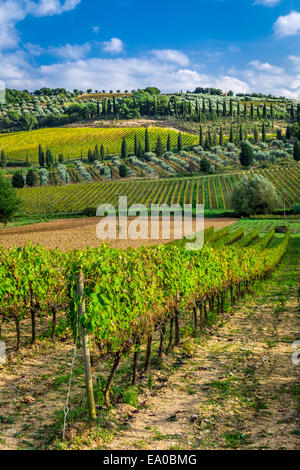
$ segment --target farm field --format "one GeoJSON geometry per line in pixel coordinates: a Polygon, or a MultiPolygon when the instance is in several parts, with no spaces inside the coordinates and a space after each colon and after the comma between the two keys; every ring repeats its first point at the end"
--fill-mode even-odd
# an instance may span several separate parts
{"type": "MultiPolygon", "coordinates": [[[[88,207],[96,207],[100,204],[109,203],[117,207],[118,196],[128,196],[128,205],[140,203],[149,207],[153,204],[197,203],[204,204],[206,209],[231,209],[230,200],[234,184],[239,181],[244,173],[236,171],[236,173],[187,178],[153,179],[147,179],[89,183],[61,186],[51,186],[32,188],[25,188],[18,191],[19,196],[23,201],[22,214],[27,215],[53,213],[79,213],[88,207]]],[[[250,170],[247,174],[253,175],[257,173],[263,175],[274,184],[279,194],[286,190],[285,196],[287,207],[300,201],[300,170],[299,166],[285,168],[284,172],[281,167],[259,170],[250,170]]]]}
{"type": "MultiPolygon", "coordinates": [[[[94,149],[97,144],[99,148],[103,143],[107,154],[120,154],[122,141],[124,136],[127,140],[129,152],[133,152],[134,148],[134,141],[135,133],[143,144],[145,136],[145,129],[139,128],[107,128],[103,129],[95,128],[49,128],[25,132],[27,131],[10,134],[0,134],[0,148],[5,150],[8,160],[15,162],[25,162],[27,156],[32,164],[38,162],[38,147],[40,143],[44,149],[49,148],[57,157],[60,153],[64,155],[65,160],[70,160],[79,159],[83,153],[86,157],[89,149],[94,149]]],[[[168,135],[170,133],[173,145],[177,147],[178,132],[174,130],[169,130],[161,128],[151,128],[150,126],[149,131],[150,143],[154,148],[159,134],[164,145],[166,146],[168,135]]],[[[199,139],[194,135],[186,133],[182,133],[183,146],[191,146],[197,143],[199,139]]]]}
{"type": "Polygon", "coordinates": [[[21,449],[113,449],[191,449],[248,449],[262,447],[296,449],[300,418],[296,415],[299,380],[291,363],[291,344],[296,338],[298,316],[296,291],[299,280],[299,222],[290,220],[288,224],[292,234],[274,236],[274,226],[282,221],[243,219],[216,232],[206,230],[206,245],[201,253],[190,253],[175,246],[126,251],[104,248],[62,254],[37,248],[27,248],[22,251],[1,250],[1,270],[8,282],[1,285],[1,308],[7,313],[2,322],[2,336],[8,347],[8,363],[0,368],[3,380],[0,389],[0,448],[21,449]],[[86,320],[98,317],[97,302],[101,303],[101,323],[87,323],[92,343],[96,340],[99,350],[93,346],[93,371],[99,422],[87,424],[82,359],[79,351],[75,361],[70,409],[67,421],[67,440],[62,442],[63,408],[67,392],[73,340],[70,330],[65,323],[64,302],[77,293],[65,289],[65,284],[73,281],[75,273],[71,265],[80,261],[85,274],[87,302],[86,320]],[[134,303],[135,276],[148,276],[149,268],[152,272],[151,284],[145,283],[144,293],[137,310],[130,306],[131,319],[141,337],[139,371],[147,359],[145,341],[152,322],[172,319],[173,308],[168,302],[178,289],[181,294],[173,347],[160,363],[157,359],[161,345],[160,328],[152,331],[152,357],[146,377],[136,375],[136,389],[130,385],[130,370],[127,346],[127,317],[114,294],[116,290],[125,302],[134,303]],[[103,387],[112,364],[107,349],[111,347],[114,357],[116,347],[121,347],[123,354],[111,393],[112,408],[103,408],[103,387]],[[25,296],[15,289],[11,290],[12,283],[30,283],[38,299],[37,323],[31,323],[25,296]],[[201,304],[196,323],[190,308],[190,299],[194,292],[205,294],[207,288],[216,302],[201,304]],[[57,327],[55,343],[50,340],[53,306],[57,309],[57,327]],[[114,327],[109,316],[118,309],[118,336],[112,334],[114,327]],[[14,351],[16,339],[14,319],[18,319],[20,347],[19,353],[14,351]],[[241,250],[241,242],[256,230],[259,236],[241,250]],[[25,266],[29,266],[35,274],[33,279],[27,279],[25,266]],[[237,232],[240,238],[229,247],[225,247],[237,232]],[[155,297],[150,302],[151,289],[155,283],[155,297]],[[34,330],[35,336],[34,346],[28,347],[34,330]],[[230,292],[227,275],[235,286],[230,292]],[[171,271],[160,281],[160,272],[171,271]],[[148,264],[136,263],[139,256],[148,264]],[[4,296],[8,288],[13,297],[4,296]],[[121,268],[123,273],[121,286],[119,274],[121,268]],[[149,307],[156,312],[154,317],[150,314],[149,307]],[[117,269],[115,259],[121,261],[117,269]],[[285,422],[279,426],[279,418],[285,422]]]}
{"type": "MultiPolygon", "coordinates": [[[[19,246],[24,246],[30,242],[34,244],[39,244],[46,248],[53,249],[57,247],[64,251],[74,249],[83,249],[88,246],[92,248],[98,247],[101,242],[96,235],[96,227],[101,218],[78,218],[74,219],[65,219],[13,228],[5,228],[0,231],[0,245],[4,248],[13,248],[19,246]]],[[[165,243],[174,240],[174,221],[172,218],[170,238],[168,240],[159,238],[158,240],[143,239],[139,240],[107,240],[110,246],[125,249],[129,247],[136,248],[140,246],[147,246],[155,244],[165,243]]],[[[234,223],[236,219],[227,218],[215,219],[205,219],[205,229],[212,227],[218,229],[234,223]]],[[[149,239],[151,231],[151,224],[149,224],[149,239]]],[[[129,217],[129,222],[133,219],[129,217]]]]}

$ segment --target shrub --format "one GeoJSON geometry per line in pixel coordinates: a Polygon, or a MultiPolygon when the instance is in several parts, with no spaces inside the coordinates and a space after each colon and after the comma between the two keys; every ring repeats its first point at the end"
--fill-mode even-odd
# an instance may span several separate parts
{"type": "Polygon", "coordinates": [[[16,188],[23,188],[25,184],[24,178],[22,174],[18,172],[17,172],[13,175],[12,180],[12,186],[16,188]]]}
{"type": "Polygon", "coordinates": [[[273,184],[264,177],[260,175],[256,175],[250,178],[246,175],[234,188],[231,200],[232,206],[235,211],[242,215],[253,215],[255,214],[271,212],[282,205],[279,197],[273,184]]]}
{"type": "Polygon", "coordinates": [[[297,215],[300,214],[300,203],[297,204],[292,207],[293,214],[297,215]]]}
{"type": "Polygon", "coordinates": [[[1,172],[0,177],[0,222],[6,224],[11,221],[14,215],[18,209],[20,204],[20,200],[18,199],[16,191],[13,187],[10,181],[4,177],[1,172]]]}
{"type": "Polygon", "coordinates": [[[92,207],[88,207],[86,208],[82,211],[82,215],[84,215],[86,217],[94,217],[96,216],[97,208],[92,207]]]}

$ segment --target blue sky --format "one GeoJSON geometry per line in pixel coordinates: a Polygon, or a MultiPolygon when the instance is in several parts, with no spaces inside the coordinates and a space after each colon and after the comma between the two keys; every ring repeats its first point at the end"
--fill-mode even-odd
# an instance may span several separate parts
{"type": "Polygon", "coordinates": [[[189,0],[185,2],[165,0],[140,1],[136,0],[114,0],[110,2],[90,0],[0,0],[0,86],[33,89],[44,86],[87,89],[135,89],[151,85],[169,91],[193,89],[197,86],[215,86],[225,90],[244,91],[260,91],[300,99],[300,0],[189,0]]]}

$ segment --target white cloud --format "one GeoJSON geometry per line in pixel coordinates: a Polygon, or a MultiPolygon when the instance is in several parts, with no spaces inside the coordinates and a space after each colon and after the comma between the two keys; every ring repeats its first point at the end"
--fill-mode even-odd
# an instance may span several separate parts
{"type": "Polygon", "coordinates": [[[11,49],[16,48],[20,42],[20,38],[15,26],[20,21],[24,19],[27,15],[40,16],[50,16],[62,13],[74,9],[82,0],[66,0],[62,2],[58,0],[39,0],[37,3],[30,0],[0,0],[0,50],[11,49]]]}
{"type": "Polygon", "coordinates": [[[237,78],[226,75],[216,77],[204,74],[200,74],[194,70],[186,68],[182,68],[168,62],[163,62],[155,58],[147,59],[132,58],[124,59],[125,58],[105,59],[94,58],[65,64],[57,64],[41,67],[38,74],[43,81],[47,82],[48,86],[72,88],[95,88],[99,87],[99,82],[104,89],[131,89],[144,88],[147,86],[156,86],[164,91],[192,90],[197,86],[202,86],[206,87],[213,86],[225,89],[231,89],[236,92],[241,91],[248,92],[248,87],[247,83],[237,78]]]}
{"type": "Polygon", "coordinates": [[[254,4],[260,4],[265,6],[270,7],[274,6],[280,3],[282,1],[280,0],[256,0],[254,4]]]}
{"type": "Polygon", "coordinates": [[[287,58],[292,62],[293,67],[296,71],[300,72],[300,56],[291,55],[287,58]]]}
{"type": "Polygon", "coordinates": [[[283,72],[283,69],[280,67],[272,65],[266,62],[267,63],[263,63],[258,60],[253,60],[255,61],[251,61],[250,64],[251,65],[258,70],[261,71],[277,74],[279,74],[283,72]]]}
{"type": "Polygon", "coordinates": [[[63,2],[59,0],[39,0],[37,3],[29,0],[25,0],[26,4],[26,8],[25,10],[27,14],[31,14],[35,16],[50,16],[64,13],[65,12],[73,10],[82,0],[66,0],[63,2]]]}
{"type": "Polygon", "coordinates": [[[122,52],[124,45],[122,41],[118,38],[112,38],[108,41],[106,41],[102,43],[102,50],[109,53],[116,54],[122,52]]]}
{"type": "Polygon", "coordinates": [[[67,44],[63,46],[55,47],[49,47],[47,50],[48,53],[52,55],[63,59],[70,60],[78,60],[84,58],[91,49],[91,43],[86,43],[82,45],[73,45],[67,44]]]}
{"type": "Polygon", "coordinates": [[[15,23],[25,18],[25,13],[23,7],[23,2],[18,1],[14,0],[5,0],[7,1],[0,0],[0,50],[8,49],[12,49],[18,46],[19,40],[19,36],[17,31],[15,27],[15,23]]]}
{"type": "Polygon", "coordinates": [[[283,37],[295,35],[299,33],[300,33],[300,13],[295,11],[292,11],[291,13],[285,16],[280,16],[276,21],[274,25],[274,31],[276,36],[279,37],[283,37]]]}
{"type": "Polygon", "coordinates": [[[96,33],[98,33],[100,29],[99,26],[93,26],[93,28],[92,28],[94,33],[98,34],[96,33]]]}
{"type": "Polygon", "coordinates": [[[183,53],[181,51],[168,49],[163,49],[159,50],[154,50],[150,51],[151,54],[158,59],[163,61],[172,62],[176,63],[182,66],[186,66],[189,64],[189,60],[187,56],[183,53]]]}

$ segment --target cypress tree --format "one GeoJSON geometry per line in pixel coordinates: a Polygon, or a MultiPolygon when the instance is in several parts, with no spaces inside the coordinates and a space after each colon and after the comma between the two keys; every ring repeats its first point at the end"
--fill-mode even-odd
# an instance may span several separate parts
{"type": "Polygon", "coordinates": [[[288,124],[286,131],[286,135],[285,136],[287,140],[290,140],[291,138],[291,128],[288,124]]]}
{"type": "Polygon", "coordinates": [[[234,142],[233,128],[231,125],[230,130],[229,142],[232,143],[234,142]]]}
{"type": "Polygon", "coordinates": [[[54,159],[53,155],[50,149],[48,148],[47,147],[46,154],[46,163],[48,167],[51,167],[53,165],[54,159]]]}
{"type": "Polygon", "coordinates": [[[139,158],[142,158],[144,154],[142,146],[140,140],[138,143],[137,155],[135,155],[139,158]]]}
{"type": "Polygon", "coordinates": [[[222,127],[220,127],[219,142],[220,146],[223,147],[224,145],[224,138],[223,131],[222,127]]]}
{"type": "Polygon", "coordinates": [[[94,160],[100,160],[100,155],[98,146],[96,143],[94,154],[94,160]]]}
{"type": "Polygon", "coordinates": [[[230,115],[232,118],[233,114],[233,102],[231,98],[230,100],[230,115]]]}
{"type": "Polygon", "coordinates": [[[138,149],[138,140],[137,135],[135,132],[134,143],[134,155],[137,155],[138,149]]]}
{"type": "Polygon", "coordinates": [[[118,116],[117,115],[117,110],[118,112],[117,107],[117,103],[115,95],[113,98],[113,109],[114,117],[118,116]]]}
{"type": "Polygon", "coordinates": [[[103,161],[105,158],[105,148],[103,142],[101,145],[100,152],[101,160],[103,161]]]}
{"type": "Polygon", "coordinates": [[[255,126],[253,130],[254,138],[255,142],[258,143],[259,139],[258,130],[256,126],[255,126]]]}
{"type": "Polygon", "coordinates": [[[148,128],[146,128],[145,133],[145,153],[147,153],[151,151],[150,140],[148,128]]]}
{"type": "Polygon", "coordinates": [[[251,105],[250,111],[251,115],[251,120],[254,120],[254,107],[252,102],[251,105]]]}
{"type": "Polygon", "coordinates": [[[226,105],[226,101],[224,101],[223,104],[223,115],[225,118],[227,114],[226,105]]]}
{"type": "Polygon", "coordinates": [[[94,160],[94,156],[92,151],[89,147],[88,154],[88,160],[91,164],[94,160]]]}
{"type": "Polygon", "coordinates": [[[238,102],[237,111],[237,115],[240,116],[240,102],[238,102]]]}
{"type": "Polygon", "coordinates": [[[266,142],[266,133],[265,124],[263,121],[262,128],[262,141],[265,142],[266,142]]]}
{"type": "Polygon", "coordinates": [[[123,159],[126,159],[128,156],[128,147],[127,142],[125,137],[123,137],[121,152],[121,155],[123,159]]]}
{"type": "Polygon", "coordinates": [[[181,151],[183,150],[183,145],[182,136],[181,132],[179,132],[178,137],[178,150],[181,151]]]}
{"type": "Polygon", "coordinates": [[[264,103],[263,110],[263,119],[266,119],[267,115],[267,112],[266,103],[264,103]]]}
{"type": "Polygon", "coordinates": [[[156,147],[155,152],[157,156],[162,156],[164,152],[164,150],[163,143],[162,143],[160,135],[158,135],[156,147]]]}
{"type": "Polygon", "coordinates": [[[253,147],[248,142],[244,141],[241,144],[241,148],[240,161],[243,166],[247,167],[251,165],[253,161],[254,154],[253,147]]]}
{"type": "Polygon", "coordinates": [[[45,163],[45,156],[41,145],[40,143],[39,148],[38,154],[39,162],[40,167],[44,167],[45,163]]]}
{"type": "Polygon", "coordinates": [[[294,160],[296,161],[300,161],[300,143],[297,138],[294,143],[294,148],[293,152],[294,160]]]}
{"type": "Polygon", "coordinates": [[[1,151],[1,166],[4,170],[6,168],[7,162],[5,151],[3,148],[1,151]]]}
{"type": "Polygon", "coordinates": [[[243,129],[242,125],[240,125],[239,136],[239,138],[240,142],[244,140],[243,129]]]}
{"type": "Polygon", "coordinates": [[[167,144],[167,150],[168,152],[172,152],[172,144],[171,137],[170,133],[168,133],[167,144]]]}
{"type": "Polygon", "coordinates": [[[203,130],[202,126],[200,126],[199,135],[199,145],[203,147],[204,143],[203,134],[203,130]]]}

